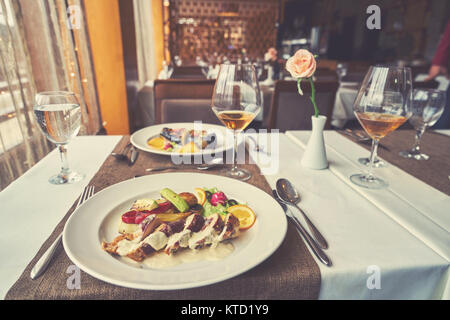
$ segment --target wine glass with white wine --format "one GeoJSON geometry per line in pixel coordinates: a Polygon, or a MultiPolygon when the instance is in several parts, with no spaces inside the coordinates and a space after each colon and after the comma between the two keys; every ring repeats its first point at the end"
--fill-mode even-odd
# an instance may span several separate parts
{"type": "Polygon", "coordinates": [[[381,179],[374,176],[372,172],[379,142],[382,138],[402,125],[411,115],[412,85],[412,78],[410,68],[377,66],[372,66],[369,69],[362,83],[353,107],[355,115],[358,120],[366,132],[372,139],[372,147],[368,172],[364,174],[356,174],[351,176],[350,180],[354,183],[360,186],[371,189],[379,189],[387,187],[388,183],[381,179]]]}
{"type": "Polygon", "coordinates": [[[81,111],[80,104],[75,94],[71,92],[61,91],[51,91],[38,93],[35,98],[34,113],[40,129],[47,139],[56,144],[59,150],[61,159],[61,170],[59,174],[50,177],[49,182],[53,184],[70,184],[82,180],[84,175],[72,171],[69,167],[67,157],[67,145],[72,138],[78,134],[81,124],[81,111]]]}
{"type": "Polygon", "coordinates": [[[231,170],[227,172],[228,176],[241,180],[248,180],[251,176],[250,172],[237,166],[237,135],[241,132],[249,125],[261,110],[261,94],[254,66],[251,64],[221,64],[214,88],[212,100],[212,109],[221,122],[229,129],[233,131],[234,140],[233,161],[233,165],[231,170]]]}

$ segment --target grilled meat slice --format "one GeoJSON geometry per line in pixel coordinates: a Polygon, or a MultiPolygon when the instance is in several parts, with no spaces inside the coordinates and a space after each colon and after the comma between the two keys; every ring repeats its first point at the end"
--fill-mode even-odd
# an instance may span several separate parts
{"type": "Polygon", "coordinates": [[[127,258],[128,257],[135,261],[140,262],[146,258],[149,255],[155,251],[153,247],[147,243],[142,243],[139,247],[127,254],[127,258]]]}
{"type": "MultiPolygon", "coordinates": [[[[153,252],[158,251],[166,247],[167,253],[175,252],[180,246],[186,248],[191,231],[185,228],[186,219],[184,219],[168,223],[160,223],[156,214],[156,215],[150,223],[153,223],[153,232],[142,238],[142,239],[138,245],[123,244],[128,246],[130,250],[126,255],[128,257],[136,261],[141,261],[153,252]]],[[[124,255],[122,251],[120,255],[124,255]]],[[[198,221],[198,218],[194,220],[198,221]]]]}
{"type": "Polygon", "coordinates": [[[169,223],[168,226],[169,225],[173,235],[173,233],[176,233],[181,232],[184,228],[186,219],[182,219],[175,221],[169,223]]]}
{"type": "Polygon", "coordinates": [[[143,232],[137,232],[134,234],[125,234],[117,236],[111,243],[102,242],[102,249],[114,255],[126,256],[136,261],[141,261],[150,254],[154,252],[162,249],[166,246],[168,238],[172,233],[169,225],[165,223],[161,224],[159,220],[155,217],[146,225],[147,230],[143,232]],[[144,232],[150,232],[147,236],[143,238],[144,232]]]}
{"type": "Polygon", "coordinates": [[[183,229],[175,233],[169,238],[165,251],[166,254],[173,254],[181,248],[185,248],[189,246],[189,241],[192,232],[198,232],[204,226],[205,220],[201,214],[191,214],[183,223],[183,229]]]}
{"type": "Polygon", "coordinates": [[[205,223],[205,220],[203,216],[199,213],[194,213],[187,218],[185,222],[184,228],[189,230],[193,232],[197,232],[201,230],[205,223]]]}
{"type": "Polygon", "coordinates": [[[165,234],[167,236],[165,237],[170,237],[173,233],[172,229],[169,224],[170,223],[163,223],[154,231],[157,232],[161,232],[165,234]]]}
{"type": "Polygon", "coordinates": [[[225,240],[234,238],[238,236],[239,234],[239,230],[240,224],[239,219],[234,216],[234,215],[230,213],[228,214],[227,214],[224,220],[224,227],[222,231],[219,235],[217,241],[219,242],[225,240]]]}
{"type": "Polygon", "coordinates": [[[132,234],[122,234],[118,236],[113,240],[114,241],[108,243],[104,241],[103,240],[101,246],[103,250],[109,253],[114,255],[118,255],[117,251],[119,242],[121,242],[123,240],[130,241],[134,240],[134,235],[132,234]]]}
{"type": "Polygon", "coordinates": [[[180,232],[173,234],[169,239],[166,246],[165,253],[170,255],[174,253],[179,250],[178,249],[187,247],[191,235],[191,231],[187,229],[185,229],[180,232]]]}
{"type": "Polygon", "coordinates": [[[218,214],[213,214],[207,218],[204,225],[200,231],[193,233],[190,239],[188,244],[189,248],[194,249],[199,249],[209,244],[215,243],[217,237],[222,231],[224,227],[224,223],[218,214]]]}
{"type": "Polygon", "coordinates": [[[165,224],[162,224],[150,235],[140,242],[127,253],[126,256],[136,261],[141,261],[145,258],[150,254],[157,251],[163,249],[166,245],[169,238],[163,231],[166,226],[165,224]]]}
{"type": "Polygon", "coordinates": [[[182,219],[175,221],[161,224],[156,231],[160,231],[164,233],[167,237],[169,237],[176,233],[181,232],[184,228],[186,219],[182,219]]]}

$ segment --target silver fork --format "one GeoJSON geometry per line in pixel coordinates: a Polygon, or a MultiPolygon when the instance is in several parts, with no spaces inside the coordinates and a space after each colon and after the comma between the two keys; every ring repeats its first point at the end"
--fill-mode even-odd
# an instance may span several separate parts
{"type": "MultiPolygon", "coordinates": [[[[37,262],[31,271],[30,276],[33,279],[35,279],[41,275],[45,271],[53,257],[59,244],[61,243],[62,233],[58,235],[58,236],[53,243],[42,256],[37,262]]],[[[77,208],[88,199],[94,195],[94,186],[86,186],[83,192],[80,196],[79,200],[76,207],[77,208]]]]}

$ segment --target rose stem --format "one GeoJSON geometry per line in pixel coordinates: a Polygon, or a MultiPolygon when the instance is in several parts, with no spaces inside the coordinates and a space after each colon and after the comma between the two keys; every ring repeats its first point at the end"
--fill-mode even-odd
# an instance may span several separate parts
{"type": "Polygon", "coordinates": [[[310,99],[313,104],[315,113],[315,117],[318,117],[319,115],[319,111],[316,104],[315,97],[315,89],[313,80],[311,75],[311,78],[310,76],[309,80],[311,87],[311,95],[310,99]]]}

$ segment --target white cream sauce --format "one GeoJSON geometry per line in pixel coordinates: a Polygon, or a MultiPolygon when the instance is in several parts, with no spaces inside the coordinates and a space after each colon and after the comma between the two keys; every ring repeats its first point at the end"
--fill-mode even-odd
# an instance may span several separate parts
{"type": "Polygon", "coordinates": [[[163,252],[158,252],[151,255],[147,258],[143,260],[142,264],[148,267],[158,269],[162,269],[172,267],[184,263],[194,262],[206,260],[209,261],[216,261],[221,260],[228,256],[234,251],[234,247],[232,243],[228,242],[226,243],[219,243],[214,246],[210,246],[197,250],[185,249],[181,249],[172,255],[168,255],[163,252]]]}
{"type": "Polygon", "coordinates": [[[128,254],[130,252],[138,248],[139,244],[139,241],[136,241],[137,239],[130,241],[126,239],[122,240],[117,243],[117,254],[121,255],[119,256],[124,256],[128,254]]]}

